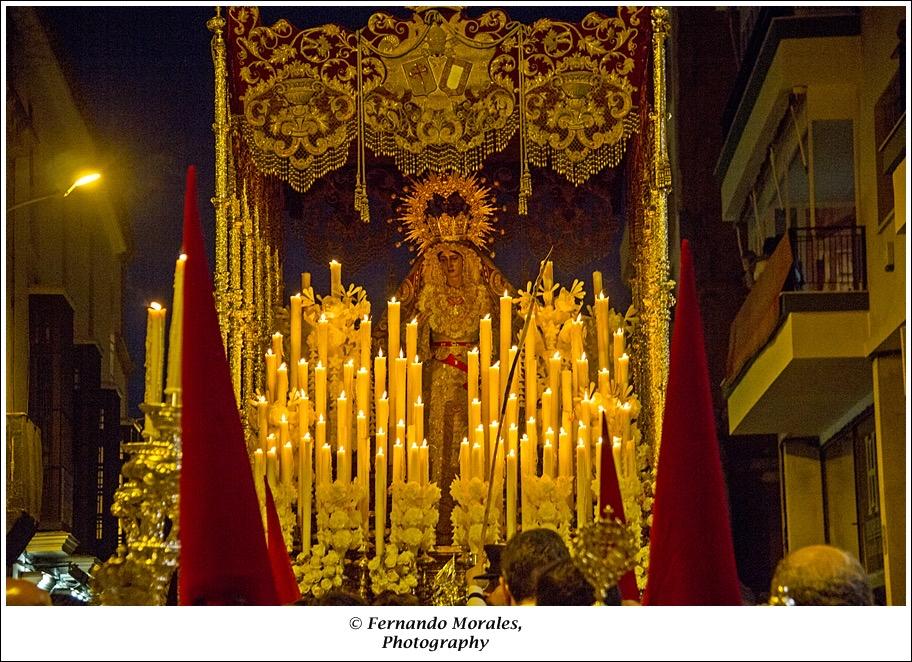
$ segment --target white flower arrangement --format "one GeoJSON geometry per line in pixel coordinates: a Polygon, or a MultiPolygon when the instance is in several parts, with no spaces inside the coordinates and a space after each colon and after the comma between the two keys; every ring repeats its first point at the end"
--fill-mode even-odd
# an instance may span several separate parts
{"type": "Polygon", "coordinates": [[[331,590],[342,586],[344,565],[344,555],[321,544],[317,544],[312,547],[309,555],[302,553],[297,556],[293,568],[298,585],[302,595],[311,595],[318,598],[331,590]]]}
{"type": "Polygon", "coordinates": [[[564,476],[553,479],[549,476],[536,477],[528,476],[523,480],[523,508],[528,508],[529,512],[524,519],[528,521],[531,528],[549,528],[558,532],[565,540],[569,540],[571,517],[571,511],[569,503],[572,485],[572,479],[564,476]]]}
{"type": "Polygon", "coordinates": [[[375,596],[385,591],[391,591],[397,594],[411,593],[418,585],[416,570],[416,556],[413,551],[406,549],[401,550],[394,543],[384,546],[384,553],[382,557],[376,556],[369,561],[368,566],[372,590],[375,596]]]}
{"type": "Polygon", "coordinates": [[[525,290],[519,290],[518,315],[524,318],[534,298],[536,302],[535,316],[537,332],[543,346],[539,346],[539,355],[549,356],[558,350],[567,361],[571,355],[571,324],[580,312],[584,295],[583,282],[574,280],[569,290],[556,283],[549,284],[542,282],[535,292],[530,292],[534,283],[528,282],[525,290]]]}
{"type": "Polygon", "coordinates": [[[335,481],[336,482],[319,484],[316,491],[317,501],[317,540],[325,547],[333,550],[343,557],[349,550],[358,548],[363,542],[362,519],[359,503],[365,492],[364,487],[356,481],[345,482],[335,481]]]}
{"type": "MultiPolygon", "coordinates": [[[[495,498],[491,505],[488,525],[484,541],[482,541],[482,533],[485,511],[485,501],[488,491],[488,483],[478,478],[467,479],[459,477],[453,480],[450,487],[450,492],[457,504],[451,514],[454,543],[468,549],[475,554],[482,553],[484,544],[500,542],[500,522],[502,507],[501,499],[495,498]]],[[[494,494],[499,494],[495,488],[494,494]]]]}
{"type": "Polygon", "coordinates": [[[363,287],[352,284],[338,296],[317,296],[315,301],[310,298],[311,292],[305,292],[302,310],[305,322],[309,325],[311,330],[307,337],[307,342],[315,366],[317,359],[317,326],[321,316],[325,316],[328,326],[328,356],[327,375],[329,383],[329,393],[334,399],[341,390],[343,366],[349,359],[358,359],[359,353],[357,325],[366,316],[370,315],[371,306],[363,287]]]}
{"type": "Polygon", "coordinates": [[[391,527],[390,542],[394,545],[416,552],[429,550],[435,543],[435,533],[439,515],[438,505],[441,493],[435,482],[424,485],[413,482],[394,482],[391,487],[392,505],[390,516],[391,527]]]}

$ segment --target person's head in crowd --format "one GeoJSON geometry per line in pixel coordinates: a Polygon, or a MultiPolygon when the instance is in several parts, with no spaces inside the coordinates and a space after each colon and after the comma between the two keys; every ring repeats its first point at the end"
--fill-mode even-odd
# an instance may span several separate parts
{"type": "MultiPolygon", "coordinates": [[[[594,588],[570,559],[563,559],[554,562],[540,569],[536,574],[536,604],[540,606],[590,606],[594,604],[598,597],[594,588]]],[[[608,590],[605,600],[606,605],[621,605],[620,593],[617,586],[613,586],[608,590]]]]}
{"type": "Polygon", "coordinates": [[[376,606],[418,606],[419,604],[417,597],[411,594],[398,594],[392,591],[387,590],[379,594],[374,600],[373,605],[376,606]]]}
{"type": "Polygon", "coordinates": [[[365,606],[366,604],[359,596],[340,590],[331,590],[312,603],[316,606],[365,606]]]}
{"type": "Polygon", "coordinates": [[[501,558],[501,581],[508,603],[512,605],[524,605],[535,604],[535,571],[555,561],[569,559],[569,552],[565,543],[555,530],[541,528],[522,532],[515,535],[508,541],[501,558]]]}
{"type": "Polygon", "coordinates": [[[799,549],[789,554],[778,564],[771,583],[770,600],[774,604],[797,605],[873,605],[873,594],[864,569],[857,560],[843,550],[827,545],[814,545],[799,549]]]}

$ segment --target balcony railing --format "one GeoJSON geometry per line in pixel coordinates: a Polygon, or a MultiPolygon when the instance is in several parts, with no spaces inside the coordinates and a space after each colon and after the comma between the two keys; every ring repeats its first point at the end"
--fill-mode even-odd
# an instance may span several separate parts
{"type": "Polygon", "coordinates": [[[783,236],[731,324],[725,384],[726,389],[732,388],[748,365],[768,343],[783,319],[782,294],[788,292],[842,292],[863,291],[867,289],[864,228],[857,226],[836,226],[830,227],[793,229],[783,236]]]}
{"type": "Polygon", "coordinates": [[[792,291],[837,291],[841,292],[866,290],[865,236],[863,227],[858,226],[799,228],[790,230],[794,267],[794,280],[790,283],[792,291]]]}

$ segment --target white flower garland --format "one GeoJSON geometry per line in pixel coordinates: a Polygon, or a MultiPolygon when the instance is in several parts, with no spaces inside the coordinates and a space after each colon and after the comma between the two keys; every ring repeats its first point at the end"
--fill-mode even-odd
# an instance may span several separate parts
{"type": "Polygon", "coordinates": [[[316,490],[317,504],[317,544],[312,547],[309,554],[303,552],[297,557],[294,569],[302,595],[310,594],[317,598],[332,589],[340,587],[342,583],[345,556],[349,550],[358,548],[363,542],[362,522],[359,503],[364,494],[364,487],[355,481],[347,482],[337,481],[318,485],[316,490]]]}
{"type": "Polygon", "coordinates": [[[523,507],[529,509],[528,520],[531,528],[547,528],[557,531],[565,540],[569,540],[571,517],[571,511],[569,503],[572,485],[572,480],[567,477],[559,477],[553,480],[550,476],[534,477],[529,476],[524,479],[523,486],[523,507]]]}
{"type": "Polygon", "coordinates": [[[411,593],[417,587],[416,560],[415,553],[407,549],[400,550],[395,544],[385,545],[383,557],[376,556],[369,561],[368,565],[372,591],[376,596],[387,590],[397,594],[411,593]]]}
{"type": "Polygon", "coordinates": [[[435,482],[423,486],[416,482],[396,482],[391,485],[392,505],[390,516],[391,527],[390,542],[394,545],[414,551],[427,551],[435,544],[435,531],[439,516],[438,505],[441,493],[435,482]]]}
{"type": "MultiPolygon", "coordinates": [[[[502,507],[501,499],[494,498],[489,515],[489,522],[484,542],[481,538],[485,511],[485,502],[488,490],[488,483],[478,478],[467,479],[459,477],[453,480],[450,487],[450,492],[457,504],[451,514],[454,543],[468,549],[475,554],[481,554],[484,543],[494,543],[500,540],[500,522],[502,507]]],[[[493,493],[498,494],[496,488],[493,493]]]]}

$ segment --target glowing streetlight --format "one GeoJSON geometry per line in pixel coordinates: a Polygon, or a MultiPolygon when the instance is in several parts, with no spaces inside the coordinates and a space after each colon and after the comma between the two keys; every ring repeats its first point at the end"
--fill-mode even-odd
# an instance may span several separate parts
{"type": "Polygon", "coordinates": [[[68,196],[77,188],[94,182],[101,178],[101,173],[94,172],[76,179],[63,195],[64,198],[68,196]]]}
{"type": "Polygon", "coordinates": [[[78,178],[72,184],[65,192],[60,190],[19,203],[7,208],[7,213],[39,202],[45,200],[60,196],[65,198],[71,194],[75,189],[86,185],[96,181],[102,177],[100,173],[94,172],[78,178]]]}

